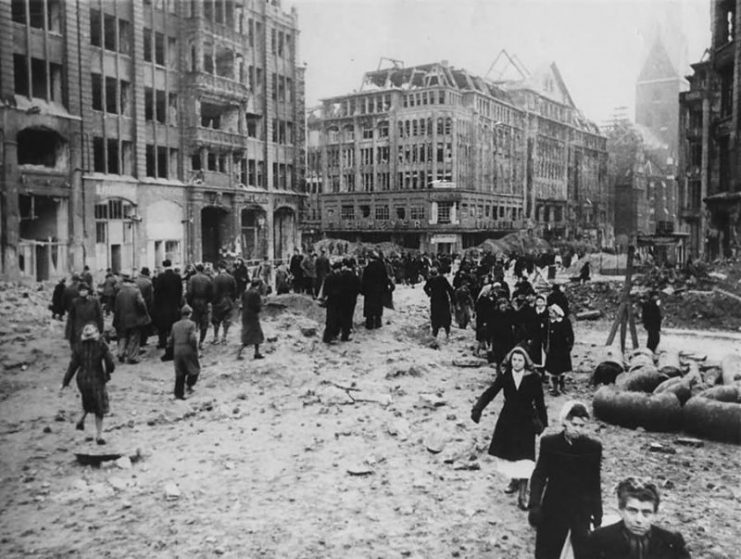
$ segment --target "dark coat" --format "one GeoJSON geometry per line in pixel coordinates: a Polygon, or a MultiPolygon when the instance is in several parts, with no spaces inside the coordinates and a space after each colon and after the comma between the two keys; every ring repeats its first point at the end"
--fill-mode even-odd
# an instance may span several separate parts
{"type": "MultiPolygon", "coordinates": [[[[596,530],[587,537],[585,548],[585,557],[592,559],[635,559],[630,553],[628,542],[624,535],[625,527],[621,520],[617,523],[596,530]]],[[[648,559],[690,559],[690,553],[686,548],[684,540],[681,534],[663,529],[652,525],[649,536],[648,559]]]]}
{"type": "Polygon", "coordinates": [[[514,346],[513,313],[511,309],[502,310],[498,309],[495,303],[491,311],[490,317],[486,319],[487,327],[487,334],[491,342],[493,362],[499,363],[514,346]]]}
{"type": "Polygon", "coordinates": [[[67,285],[63,293],[63,304],[65,309],[69,312],[72,305],[75,300],[79,295],[79,282],[75,281],[67,285]]]}
{"type": "Polygon", "coordinates": [[[212,320],[215,324],[224,321],[228,321],[235,306],[235,301],[237,293],[237,283],[233,276],[227,272],[217,274],[213,281],[213,299],[212,320]]]}
{"type": "Polygon", "coordinates": [[[372,259],[364,269],[361,280],[361,292],[364,296],[364,317],[382,316],[383,310],[383,299],[389,288],[389,280],[386,268],[383,262],[379,259],[372,259]]]}
{"type": "Polygon", "coordinates": [[[488,454],[512,461],[527,459],[535,460],[535,433],[533,422],[535,412],[545,427],[548,423],[547,412],[544,402],[541,379],[535,374],[528,371],[523,377],[518,390],[515,384],[510,368],[497,376],[493,383],[481,396],[473,408],[473,417],[479,416],[483,410],[496,396],[500,391],[504,392],[505,401],[496,424],[488,454]]]}
{"type": "Polygon", "coordinates": [[[646,330],[658,330],[661,328],[662,318],[662,314],[659,306],[653,301],[650,300],[642,304],[642,312],[641,314],[642,322],[646,330]]]}
{"type": "Polygon", "coordinates": [[[144,275],[140,275],[135,279],[135,283],[139,289],[145,302],[147,309],[147,311],[151,314],[153,302],[153,282],[148,276],[144,275]]]}
{"type": "Polygon", "coordinates": [[[548,332],[548,338],[546,344],[546,358],[545,369],[549,374],[558,375],[572,370],[572,365],[570,352],[574,344],[574,335],[571,323],[567,317],[559,321],[553,321],[549,323],[548,332]]]}
{"type": "Polygon", "coordinates": [[[196,324],[188,318],[183,318],[173,324],[170,336],[168,339],[168,347],[172,347],[176,375],[197,376],[200,372],[200,366],[198,356],[198,334],[196,324]]]}
{"type": "Polygon", "coordinates": [[[64,293],[66,286],[63,280],[55,285],[52,296],[52,302],[50,306],[50,309],[54,315],[63,316],[67,310],[64,305],[64,293]]]}
{"type": "Polygon", "coordinates": [[[243,346],[259,344],[264,341],[264,337],[259,318],[259,314],[262,308],[262,302],[260,292],[255,288],[251,287],[242,295],[242,323],[241,342],[243,346]]]}
{"type": "Polygon", "coordinates": [[[297,253],[292,256],[290,261],[289,268],[290,273],[293,275],[294,279],[302,279],[303,277],[302,261],[303,259],[302,255],[297,253]]]}
{"type": "Polygon", "coordinates": [[[180,275],[167,268],[163,273],[159,274],[156,278],[153,285],[154,294],[153,307],[153,317],[156,322],[157,329],[166,330],[170,328],[172,324],[180,318],[180,309],[182,304],[183,284],[180,275]]]}
{"type": "Polygon", "coordinates": [[[248,268],[243,263],[239,263],[234,266],[232,273],[237,286],[237,297],[241,297],[250,281],[250,277],[248,268]]]}
{"type": "Polygon", "coordinates": [[[562,433],[541,436],[539,456],[531,479],[530,508],[542,507],[543,519],[542,529],[548,529],[548,516],[581,516],[602,523],[601,475],[602,444],[597,441],[586,437],[577,438],[571,445],[562,433]]]}
{"type": "Polygon", "coordinates": [[[63,386],[68,386],[73,376],[77,375],[77,384],[82,397],[83,410],[88,413],[92,413],[98,416],[103,416],[109,412],[109,403],[108,396],[105,386],[115,368],[114,362],[110,351],[105,341],[99,339],[82,341],[74,347],[69,365],[63,380],[63,386]]]}
{"type": "Polygon", "coordinates": [[[452,319],[451,314],[451,306],[455,293],[452,287],[445,276],[437,275],[429,278],[424,286],[425,293],[430,297],[431,305],[431,318],[432,328],[450,328],[452,319]]]}
{"type": "Polygon", "coordinates": [[[125,335],[128,330],[146,325],[151,322],[143,296],[135,284],[130,282],[124,282],[119,290],[115,300],[113,325],[120,337],[125,335]]]}
{"type": "Polygon", "coordinates": [[[86,298],[77,297],[73,302],[69,309],[65,332],[65,338],[73,343],[79,343],[81,332],[85,325],[91,322],[97,326],[99,332],[103,333],[104,325],[103,313],[100,303],[97,298],[90,296],[86,298]]]}
{"type": "Polygon", "coordinates": [[[319,281],[322,281],[330,272],[330,263],[328,257],[321,255],[316,258],[315,265],[316,276],[319,281]]]}
{"type": "Polygon", "coordinates": [[[213,297],[213,281],[209,276],[202,272],[197,272],[188,280],[187,297],[188,303],[195,308],[195,303],[208,303],[212,301],[213,297]]]}

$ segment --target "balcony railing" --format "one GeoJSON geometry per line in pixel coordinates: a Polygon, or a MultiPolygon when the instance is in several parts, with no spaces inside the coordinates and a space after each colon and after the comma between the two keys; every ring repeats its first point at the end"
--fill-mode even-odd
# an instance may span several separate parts
{"type": "Polygon", "coordinates": [[[216,75],[203,72],[190,72],[186,74],[186,84],[202,91],[228,97],[235,100],[242,101],[247,101],[251,94],[249,88],[245,85],[232,79],[216,75]]]}
{"type": "Polygon", "coordinates": [[[20,166],[20,181],[22,189],[69,189],[69,171],[65,169],[44,169],[36,167],[32,168],[20,166]]]}
{"type": "Polygon", "coordinates": [[[192,139],[199,145],[203,145],[224,147],[232,147],[247,148],[248,138],[245,134],[231,132],[223,130],[200,127],[191,127],[189,130],[192,139]]]}

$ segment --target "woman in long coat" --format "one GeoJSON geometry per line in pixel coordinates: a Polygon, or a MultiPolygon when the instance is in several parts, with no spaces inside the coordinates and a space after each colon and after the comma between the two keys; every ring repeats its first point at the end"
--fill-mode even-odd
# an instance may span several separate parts
{"type": "Polygon", "coordinates": [[[430,273],[430,277],[425,284],[423,289],[430,299],[431,303],[431,312],[430,310],[432,334],[436,339],[440,327],[444,329],[446,333],[446,337],[449,337],[452,319],[451,314],[451,303],[453,300],[454,292],[452,287],[446,278],[438,274],[438,269],[433,267],[430,273]]]}
{"type": "Polygon", "coordinates": [[[518,490],[518,505],[521,509],[526,510],[527,485],[535,465],[535,439],[548,423],[547,411],[545,407],[541,381],[538,375],[534,372],[532,362],[524,349],[518,346],[510,351],[505,359],[503,370],[495,379],[493,383],[481,396],[473,407],[471,417],[475,424],[479,422],[482,412],[500,391],[504,392],[505,401],[499,416],[488,453],[497,458],[497,469],[512,480],[505,491],[510,494],[518,490]]]}
{"type": "Polygon", "coordinates": [[[85,419],[88,413],[95,414],[96,436],[96,442],[101,445],[106,443],[102,437],[103,419],[104,415],[109,413],[109,401],[107,391],[105,386],[115,368],[113,358],[106,342],[101,339],[97,324],[88,322],[82,329],[79,343],[74,345],[70,362],[63,380],[62,389],[66,388],[71,381],[73,376],[77,375],[77,385],[82,397],[83,415],[76,425],[77,430],[84,430],[85,419]]]}
{"type": "Polygon", "coordinates": [[[487,329],[491,347],[491,351],[488,357],[489,362],[494,363],[498,366],[501,364],[509,352],[514,346],[513,315],[513,311],[509,302],[504,298],[500,298],[496,303],[490,319],[487,322],[487,329]]]}
{"type": "Polygon", "coordinates": [[[264,340],[264,335],[261,326],[259,317],[262,307],[261,291],[262,289],[262,280],[258,278],[251,280],[250,287],[242,296],[242,319],[241,346],[237,355],[237,359],[242,359],[241,354],[245,347],[251,345],[255,346],[254,359],[261,359],[264,357],[259,351],[259,346],[264,340]]]}
{"type": "Polygon", "coordinates": [[[546,343],[546,353],[545,366],[546,372],[550,375],[551,387],[550,393],[555,396],[559,394],[559,388],[563,393],[565,381],[564,373],[572,371],[571,353],[574,343],[574,334],[570,320],[564,316],[564,311],[556,304],[549,306],[549,320],[548,335],[546,343]]]}

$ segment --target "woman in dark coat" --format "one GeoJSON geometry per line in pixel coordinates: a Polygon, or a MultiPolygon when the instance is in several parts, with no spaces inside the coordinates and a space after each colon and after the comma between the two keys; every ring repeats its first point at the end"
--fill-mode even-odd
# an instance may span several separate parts
{"type": "Polygon", "coordinates": [[[378,254],[373,251],[370,261],[364,269],[361,279],[361,292],[364,297],[364,305],[365,327],[369,329],[381,328],[382,323],[384,296],[390,288],[390,283],[385,265],[378,254]]]}
{"type": "Polygon", "coordinates": [[[526,510],[527,484],[535,465],[535,438],[548,424],[547,411],[545,407],[541,381],[533,369],[532,363],[526,351],[518,346],[511,350],[505,360],[503,370],[495,379],[492,385],[483,393],[474,406],[471,413],[472,420],[478,424],[483,410],[496,396],[500,391],[504,392],[505,401],[496,424],[489,451],[490,455],[497,457],[497,467],[500,472],[508,476],[511,480],[506,492],[511,493],[518,491],[518,504],[521,509],[526,510]]]}
{"type": "Polygon", "coordinates": [[[103,419],[104,415],[109,413],[109,400],[105,386],[115,368],[113,358],[106,342],[100,338],[99,330],[95,323],[88,323],[81,329],[80,342],[74,345],[70,362],[62,383],[62,390],[68,386],[73,376],[77,375],[77,385],[82,397],[83,415],[76,425],[77,430],[83,430],[85,419],[88,413],[93,413],[95,417],[96,431],[96,442],[101,445],[106,443],[102,437],[103,419]]]}
{"type": "Polygon", "coordinates": [[[431,268],[430,277],[424,285],[424,291],[430,297],[431,305],[431,324],[433,337],[437,337],[440,328],[444,329],[446,333],[446,337],[449,337],[452,319],[451,314],[451,305],[454,295],[453,288],[444,276],[439,275],[437,268],[431,268]]]}
{"type": "Polygon", "coordinates": [[[254,359],[261,359],[265,357],[259,351],[259,346],[264,340],[264,335],[261,326],[259,317],[262,307],[261,291],[262,287],[262,280],[258,278],[251,280],[250,287],[242,296],[242,321],[241,346],[237,355],[238,360],[242,359],[241,354],[244,348],[249,345],[255,345],[254,359]]]}
{"type": "Polygon", "coordinates": [[[545,366],[546,372],[550,375],[551,387],[550,393],[554,396],[565,390],[565,380],[564,373],[572,371],[572,364],[570,354],[574,344],[574,335],[571,323],[559,306],[554,304],[549,307],[549,320],[548,337],[546,343],[546,355],[545,366]]]}
{"type": "Polygon", "coordinates": [[[80,282],[78,288],[79,294],[72,302],[69,307],[69,312],[66,325],[65,335],[72,349],[78,343],[84,326],[91,322],[95,324],[99,332],[103,332],[104,324],[103,312],[98,299],[90,295],[90,287],[85,283],[80,282]]]}
{"type": "Polygon", "coordinates": [[[506,299],[502,298],[496,302],[496,307],[487,323],[487,330],[491,346],[491,350],[488,357],[489,363],[495,363],[498,367],[507,355],[510,350],[514,347],[513,312],[509,302],[506,299]]]}
{"type": "Polygon", "coordinates": [[[544,365],[545,361],[545,344],[548,336],[549,320],[549,314],[547,306],[546,299],[543,295],[539,295],[535,298],[534,309],[534,313],[532,321],[528,323],[528,352],[536,368],[541,370],[544,365]]]}
{"type": "Polygon", "coordinates": [[[481,289],[475,303],[476,327],[476,339],[478,342],[477,352],[483,351],[488,353],[489,349],[489,340],[488,327],[487,323],[491,318],[493,314],[495,306],[495,301],[492,295],[492,285],[487,282],[481,289]]]}

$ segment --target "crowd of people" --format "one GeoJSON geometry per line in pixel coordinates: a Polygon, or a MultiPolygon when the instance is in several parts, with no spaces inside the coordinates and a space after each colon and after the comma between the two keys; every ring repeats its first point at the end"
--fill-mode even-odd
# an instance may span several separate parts
{"type": "MultiPolygon", "coordinates": [[[[505,396],[489,449],[499,472],[511,480],[504,492],[517,494],[517,505],[528,514],[528,520],[537,529],[535,559],[563,558],[566,548],[574,559],[662,559],[690,557],[681,535],[654,527],[652,522],[659,505],[659,492],[653,484],[628,477],[616,489],[621,522],[602,528],[601,472],[602,445],[585,434],[590,415],[585,403],[569,401],[560,414],[561,432],[541,436],[538,454],[535,445],[549,422],[542,385],[549,384],[551,396],[565,391],[564,375],[571,370],[571,352],[574,342],[568,298],[555,282],[543,292],[536,292],[537,268],[531,259],[488,254],[480,258],[402,254],[388,258],[376,251],[330,259],[324,250],[303,252],[296,250],[287,265],[279,262],[275,269],[267,259],[250,271],[240,258],[229,264],[188,266],[182,274],[166,259],[155,275],[143,267],[136,276],[109,271],[97,287],[87,267],[68,284],[62,279],[55,288],[50,307],[55,318],[66,319],[65,334],[72,354],[61,388],[67,387],[76,375],[84,412],[76,427],[83,431],[87,414],[95,415],[96,442],[103,445],[103,417],[110,411],[106,387],[116,364],[138,364],[150,337],[156,335],[163,361],[173,361],[175,375],[174,398],[181,399],[194,390],[201,371],[200,360],[211,326],[213,345],[225,344],[234,316],[241,314],[241,344],[236,356],[240,360],[245,347],[254,347],[254,359],[263,359],[260,346],[265,340],[259,318],[266,294],[292,292],[316,298],[327,309],[323,340],[327,345],[350,340],[358,295],[363,295],[363,314],[367,331],[382,327],[384,308],[393,308],[393,294],[396,284],[421,285],[430,302],[431,333],[436,339],[441,328],[449,337],[454,316],[460,329],[472,325],[478,352],[496,367],[497,375],[472,408],[471,419],[478,424],[487,405],[501,392],[505,396]],[[117,342],[115,357],[109,348],[105,320],[110,314],[117,342]]],[[[660,317],[654,293],[644,306],[645,321],[653,328],[652,342],[658,343],[660,317]]]]}

